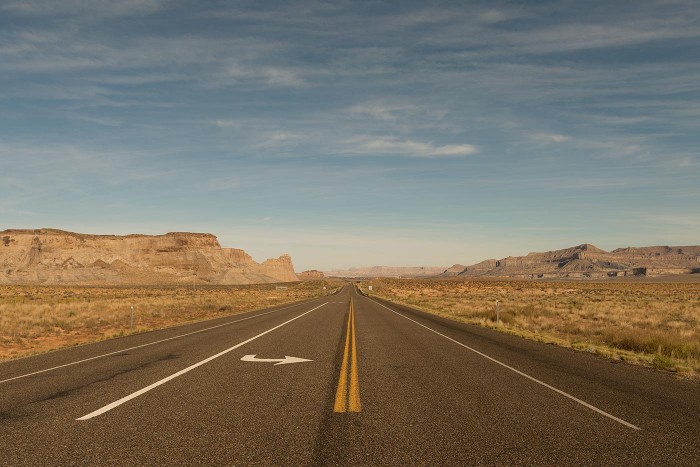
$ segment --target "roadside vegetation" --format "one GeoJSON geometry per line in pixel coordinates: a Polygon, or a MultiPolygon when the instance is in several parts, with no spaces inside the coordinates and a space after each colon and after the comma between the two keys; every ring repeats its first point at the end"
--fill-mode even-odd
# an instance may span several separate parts
{"type": "Polygon", "coordinates": [[[88,287],[66,286],[0,286],[0,361],[64,347],[70,346],[202,320],[220,317],[331,294],[340,286],[340,281],[319,280],[293,283],[232,286],[199,286],[194,290],[190,287],[88,287]],[[134,310],[134,327],[131,326],[131,306],[134,310]]]}
{"type": "Polygon", "coordinates": [[[385,279],[363,282],[362,287],[366,292],[372,284],[372,295],[456,320],[488,327],[532,339],[596,353],[612,359],[629,361],[697,377],[700,373],[700,283],[687,283],[548,281],[385,279]],[[500,320],[496,322],[496,303],[498,299],[500,320]]]}

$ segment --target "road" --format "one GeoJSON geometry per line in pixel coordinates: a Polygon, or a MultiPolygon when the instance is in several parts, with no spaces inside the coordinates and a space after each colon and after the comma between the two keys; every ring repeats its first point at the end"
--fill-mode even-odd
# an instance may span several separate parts
{"type": "Polygon", "coordinates": [[[92,344],[0,364],[0,465],[15,465],[569,465],[700,465],[700,384],[631,365],[611,363],[596,356],[529,341],[485,329],[454,322],[360,295],[350,284],[334,296],[92,344]],[[284,360],[288,355],[305,361],[284,360]]]}

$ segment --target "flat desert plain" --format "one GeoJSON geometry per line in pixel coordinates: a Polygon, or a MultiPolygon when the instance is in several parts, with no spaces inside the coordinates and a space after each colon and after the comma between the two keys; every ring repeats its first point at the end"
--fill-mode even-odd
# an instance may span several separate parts
{"type": "Polygon", "coordinates": [[[333,280],[317,280],[291,283],[230,286],[165,287],[39,286],[0,286],[0,360],[15,358],[60,348],[207,319],[215,318],[322,296],[333,292],[343,283],[333,280]],[[134,326],[130,325],[132,306],[134,310],[134,326]]]}
{"type": "Polygon", "coordinates": [[[700,281],[693,275],[684,277],[634,280],[573,281],[555,280],[550,281],[487,279],[378,279],[361,282],[362,289],[372,295],[456,320],[489,327],[528,338],[591,352],[613,359],[634,362],[692,377],[700,377],[700,281]],[[497,306],[499,318],[497,323],[496,316],[497,306]]]}

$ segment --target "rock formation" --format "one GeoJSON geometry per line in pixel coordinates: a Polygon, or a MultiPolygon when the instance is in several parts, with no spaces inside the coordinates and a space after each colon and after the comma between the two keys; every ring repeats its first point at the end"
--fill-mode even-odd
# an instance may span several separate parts
{"type": "Polygon", "coordinates": [[[464,268],[458,275],[481,275],[486,273],[490,271],[497,266],[496,265],[497,261],[493,259],[488,259],[474,265],[469,266],[464,268]]]}
{"type": "Polygon", "coordinates": [[[700,246],[621,248],[608,252],[589,244],[584,244],[571,248],[541,253],[530,253],[526,256],[510,257],[499,260],[490,259],[464,269],[459,276],[469,276],[540,277],[608,277],[632,275],[644,276],[695,273],[700,273],[700,246]]]}
{"type": "Polygon", "coordinates": [[[297,281],[290,257],[286,255],[257,264],[245,251],[238,249],[222,248],[214,235],[208,234],[177,232],[154,236],[136,234],[123,236],[103,235],[87,235],[52,229],[33,230],[7,230],[0,232],[0,283],[27,284],[55,284],[59,283],[84,284],[175,284],[179,283],[240,284],[297,281]]]}
{"type": "Polygon", "coordinates": [[[440,275],[442,277],[449,277],[458,275],[465,270],[466,266],[465,266],[461,264],[454,264],[454,265],[444,270],[440,275]]]}
{"type": "Polygon", "coordinates": [[[297,277],[301,280],[319,280],[324,278],[325,276],[323,272],[316,270],[309,270],[299,273],[297,273],[297,277]]]}

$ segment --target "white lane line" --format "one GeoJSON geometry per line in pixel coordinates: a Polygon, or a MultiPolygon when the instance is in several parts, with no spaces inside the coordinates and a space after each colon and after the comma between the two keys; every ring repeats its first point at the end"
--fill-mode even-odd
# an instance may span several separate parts
{"type": "Polygon", "coordinates": [[[0,380],[0,384],[11,381],[54,370],[82,363],[101,358],[141,348],[180,338],[199,333],[226,326],[272,313],[295,307],[306,305],[308,303],[299,303],[301,304],[292,305],[274,310],[258,314],[244,318],[221,324],[179,335],[136,346],[115,351],[92,357],[33,372],[17,376],[3,380],[0,380]]]}
{"type": "Polygon", "coordinates": [[[100,415],[113,409],[151,390],[192,370],[211,361],[236,349],[287,324],[327,304],[326,302],[287,321],[263,332],[236,345],[203,360],[175,373],[152,384],[103,407],[75,420],[81,421],[87,420],[100,415]]]}
{"type": "Polygon", "coordinates": [[[414,320],[370,298],[367,299],[381,306],[403,318],[413,322],[418,325],[455,343],[483,357],[508,369],[555,392],[564,396],[578,403],[627,427],[636,430],[641,430],[641,428],[613,415],[606,412],[562,390],[556,388],[521,371],[514,368],[500,361],[464,344],[437,331],[414,320]]]}

